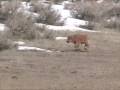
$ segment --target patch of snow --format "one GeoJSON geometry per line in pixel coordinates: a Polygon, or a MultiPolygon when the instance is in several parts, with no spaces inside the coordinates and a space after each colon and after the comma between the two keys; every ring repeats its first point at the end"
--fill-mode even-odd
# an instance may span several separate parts
{"type": "Polygon", "coordinates": [[[25,9],[23,10],[28,10],[32,7],[31,6],[30,4],[32,3],[26,2],[21,2],[20,8],[25,9]]]}
{"type": "Polygon", "coordinates": [[[70,10],[68,10],[64,9],[64,5],[65,3],[69,3],[69,1],[66,1],[61,4],[63,5],[55,5],[57,4],[53,5],[52,4],[52,9],[56,10],[61,16],[61,21],[64,21],[64,25],[70,26],[74,26],[79,27],[81,25],[87,25],[88,23],[88,21],[81,20],[73,18],[72,17],[70,10]]]}
{"type": "Polygon", "coordinates": [[[107,22],[111,22],[111,19],[108,19],[107,22]]]}
{"type": "Polygon", "coordinates": [[[76,19],[74,18],[67,18],[65,22],[64,23],[65,26],[74,26],[79,27],[81,25],[88,25],[88,21],[76,19]]]}
{"type": "Polygon", "coordinates": [[[52,4],[52,9],[60,11],[64,9],[64,6],[60,5],[58,5],[54,4],[53,6],[52,4]]]}
{"type": "Polygon", "coordinates": [[[32,8],[31,3],[27,2],[21,2],[21,4],[17,11],[20,12],[21,12],[25,15],[29,17],[30,15],[33,19],[34,21],[34,19],[39,17],[39,14],[37,13],[31,12],[30,9],[32,8]]]}
{"type": "Polygon", "coordinates": [[[49,52],[54,52],[50,50],[49,50],[36,47],[24,46],[18,46],[18,48],[17,49],[21,51],[27,50],[31,50],[40,51],[49,52]]]}
{"type": "Polygon", "coordinates": [[[39,17],[39,14],[37,13],[31,12],[27,10],[22,10],[24,9],[20,8],[16,11],[21,12],[27,17],[30,17],[28,16],[32,17],[33,21],[34,20],[39,17]]]}
{"type": "Polygon", "coordinates": [[[9,29],[5,24],[0,23],[0,31],[10,30],[9,29]]]}
{"type": "Polygon", "coordinates": [[[72,17],[70,11],[71,10],[65,10],[63,5],[52,5],[52,9],[57,11],[61,16],[61,20],[63,20],[69,17],[72,17]]]}
{"type": "Polygon", "coordinates": [[[1,1],[1,6],[3,6],[9,2],[7,1],[1,1]]]}
{"type": "Polygon", "coordinates": [[[66,40],[68,38],[66,37],[57,37],[54,39],[59,40],[66,40]]]}
{"type": "Polygon", "coordinates": [[[1,24],[0,22],[0,31],[4,31],[5,29],[5,24],[1,24]]]}
{"type": "Polygon", "coordinates": [[[63,19],[65,19],[69,17],[72,17],[69,10],[65,10],[61,11],[62,20],[63,19]]]}
{"type": "Polygon", "coordinates": [[[45,26],[46,26],[47,29],[57,31],[78,31],[91,32],[98,32],[100,31],[90,30],[81,28],[72,26],[59,26],[47,25],[39,23],[36,23],[36,25],[40,27],[45,26]]]}
{"type": "Polygon", "coordinates": [[[97,3],[101,3],[105,0],[97,0],[97,3]]]}
{"type": "Polygon", "coordinates": [[[62,4],[64,6],[67,4],[72,4],[72,2],[68,1],[63,1],[62,4]]]}
{"type": "Polygon", "coordinates": [[[26,10],[24,11],[23,11],[25,15],[29,16],[33,16],[31,17],[35,18],[39,17],[39,14],[32,12],[26,10]]]}
{"type": "Polygon", "coordinates": [[[25,42],[21,41],[14,41],[13,43],[16,45],[25,45],[25,42]]]}

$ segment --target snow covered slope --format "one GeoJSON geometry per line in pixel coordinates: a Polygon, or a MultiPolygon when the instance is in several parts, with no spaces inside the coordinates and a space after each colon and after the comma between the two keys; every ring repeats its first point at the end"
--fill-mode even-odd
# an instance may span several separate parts
{"type": "MultiPolygon", "coordinates": [[[[63,21],[64,19],[64,25],[67,26],[72,26],[79,27],[81,25],[88,25],[88,21],[76,19],[72,17],[70,10],[65,9],[65,5],[66,1],[65,0],[61,5],[57,5],[57,4],[52,5],[52,9],[56,10],[61,16],[61,20],[63,21]]],[[[68,2],[67,0],[67,3],[71,3],[72,2],[68,2]]]]}
{"type": "Polygon", "coordinates": [[[37,23],[34,24],[40,27],[45,26],[47,26],[45,27],[49,30],[60,31],[78,31],[91,32],[98,32],[100,31],[90,30],[81,28],[72,26],[58,26],[48,25],[37,23]]]}

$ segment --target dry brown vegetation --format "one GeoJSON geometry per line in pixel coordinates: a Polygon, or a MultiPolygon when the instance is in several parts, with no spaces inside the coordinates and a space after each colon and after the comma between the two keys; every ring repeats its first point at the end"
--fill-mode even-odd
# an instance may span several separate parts
{"type": "Polygon", "coordinates": [[[36,21],[38,23],[42,23],[52,25],[63,25],[63,21],[60,21],[60,17],[61,17],[59,13],[51,8],[51,4],[47,4],[45,5],[42,3],[35,1],[33,2],[32,3],[32,7],[33,5],[32,11],[38,13],[39,15],[39,16],[36,21]]]}
{"type": "Polygon", "coordinates": [[[31,18],[26,16],[22,13],[14,13],[14,15],[13,15],[6,21],[6,25],[11,29],[9,30],[8,30],[7,34],[8,32],[8,36],[12,37],[13,39],[13,37],[17,39],[17,38],[26,39],[35,39],[36,37],[36,31],[37,31],[31,18]]]}
{"type": "MultiPolygon", "coordinates": [[[[97,25],[101,25],[101,27],[104,27],[118,29],[119,31],[120,21],[119,23],[120,15],[119,11],[120,9],[120,3],[117,4],[112,1],[103,1],[105,2],[100,4],[93,2],[95,3],[86,2],[82,3],[84,2],[79,2],[79,1],[75,3],[70,7],[72,7],[72,11],[71,12],[75,18],[86,20],[90,21],[89,24],[90,22],[90,27],[94,27],[92,29],[95,27],[97,27],[97,25]]],[[[89,29],[89,26],[88,27],[89,29]]]]}
{"type": "Polygon", "coordinates": [[[14,15],[14,11],[15,13],[18,8],[19,8],[20,2],[21,1],[16,0],[13,0],[6,2],[2,5],[1,4],[0,13],[0,20],[4,23],[13,13],[14,15]]]}
{"type": "Polygon", "coordinates": [[[10,41],[5,35],[0,33],[0,51],[8,49],[10,49],[12,45],[10,41]]]}

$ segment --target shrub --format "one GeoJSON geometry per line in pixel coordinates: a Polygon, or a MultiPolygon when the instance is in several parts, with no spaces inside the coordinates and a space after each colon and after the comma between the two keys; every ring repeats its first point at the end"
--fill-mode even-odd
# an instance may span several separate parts
{"type": "Polygon", "coordinates": [[[55,36],[54,33],[55,35],[54,31],[50,30],[45,30],[44,33],[44,38],[49,39],[54,39],[55,36]]]}
{"type": "Polygon", "coordinates": [[[107,28],[118,29],[119,31],[120,27],[120,18],[113,18],[115,19],[111,19],[110,21],[105,21],[103,24],[103,26],[107,28]]]}
{"type": "Polygon", "coordinates": [[[110,0],[106,1],[108,0],[104,1],[104,3],[99,4],[95,3],[85,2],[81,3],[83,2],[78,2],[74,4],[73,5],[72,14],[75,18],[80,19],[88,20],[89,22],[88,26],[85,26],[90,29],[95,27],[100,26],[104,27],[109,28],[119,29],[120,28],[120,24],[119,19],[120,21],[119,17],[120,19],[120,3],[115,4],[112,0],[110,0]],[[109,20],[110,22],[107,21],[109,20]]]}
{"type": "Polygon", "coordinates": [[[33,7],[33,11],[39,14],[39,16],[37,20],[37,23],[42,23],[52,25],[62,25],[63,23],[64,22],[60,21],[60,14],[56,13],[58,12],[52,9],[50,4],[45,4],[47,5],[43,4],[37,3],[39,4],[34,4],[33,7]]]}
{"type": "Polygon", "coordinates": [[[0,19],[3,21],[7,20],[11,14],[12,15],[15,11],[16,12],[19,7],[20,3],[19,0],[10,0],[12,1],[8,1],[4,3],[1,7],[0,12],[0,19]]]}
{"type": "Polygon", "coordinates": [[[11,46],[11,44],[5,35],[0,34],[0,52],[2,50],[9,49],[11,46]]]}
{"type": "Polygon", "coordinates": [[[5,49],[9,49],[10,48],[9,44],[7,40],[0,40],[0,51],[5,49]]]}
{"type": "Polygon", "coordinates": [[[14,13],[6,22],[6,24],[10,29],[8,32],[9,35],[14,37],[17,38],[29,39],[33,39],[36,38],[36,32],[35,31],[36,29],[33,22],[32,23],[32,19],[29,17],[27,17],[21,13],[14,13]]]}
{"type": "Polygon", "coordinates": [[[45,39],[54,39],[55,35],[55,32],[53,30],[49,30],[46,26],[47,25],[42,25],[38,27],[37,32],[38,32],[37,35],[38,33],[38,38],[45,39]]]}
{"type": "Polygon", "coordinates": [[[83,2],[85,3],[79,2],[78,2],[74,4],[74,7],[71,13],[72,13],[73,17],[77,18],[78,19],[82,19],[90,21],[94,21],[96,19],[97,13],[97,5],[96,4],[92,4],[88,2],[83,2]]]}
{"type": "MultiPolygon", "coordinates": [[[[110,4],[106,6],[108,8],[103,7],[106,9],[102,12],[100,21],[103,26],[107,28],[118,29],[120,29],[120,5],[118,4],[119,5],[110,4]]],[[[104,4],[104,6],[105,6],[105,5],[104,4]]]]}
{"type": "Polygon", "coordinates": [[[116,4],[118,5],[111,3],[103,3],[100,8],[101,9],[100,13],[101,12],[100,16],[101,14],[101,17],[106,18],[110,18],[114,16],[119,17],[120,17],[120,4],[116,4]]]}

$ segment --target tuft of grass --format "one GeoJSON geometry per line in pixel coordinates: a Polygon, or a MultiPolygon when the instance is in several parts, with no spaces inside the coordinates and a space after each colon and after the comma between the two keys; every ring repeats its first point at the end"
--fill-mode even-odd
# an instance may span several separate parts
{"type": "Polygon", "coordinates": [[[0,51],[8,49],[10,49],[12,45],[10,41],[5,35],[1,34],[0,35],[0,51]]]}

